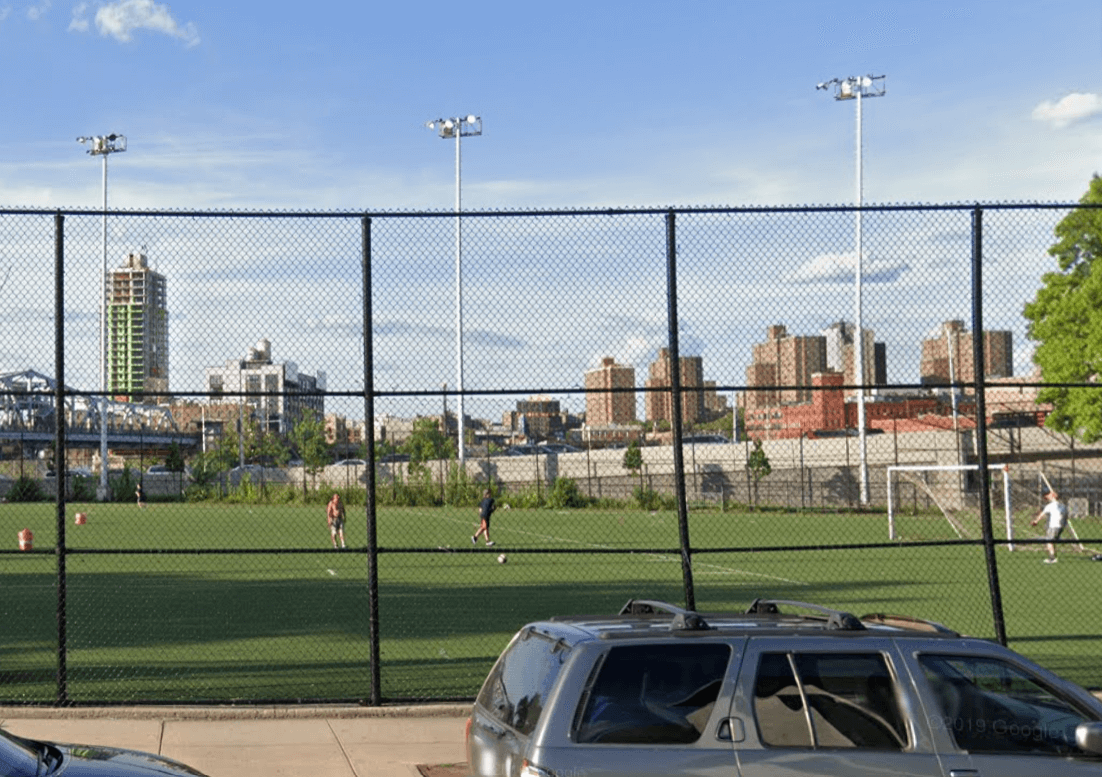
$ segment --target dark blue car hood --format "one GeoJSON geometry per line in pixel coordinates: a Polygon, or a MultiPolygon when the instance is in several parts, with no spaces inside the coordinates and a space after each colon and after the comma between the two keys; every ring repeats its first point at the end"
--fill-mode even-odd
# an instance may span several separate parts
{"type": "Polygon", "coordinates": [[[174,777],[206,777],[202,773],[178,762],[155,755],[132,750],[69,744],[56,744],[64,755],[60,768],[49,774],[61,777],[152,777],[159,775],[174,777]]]}

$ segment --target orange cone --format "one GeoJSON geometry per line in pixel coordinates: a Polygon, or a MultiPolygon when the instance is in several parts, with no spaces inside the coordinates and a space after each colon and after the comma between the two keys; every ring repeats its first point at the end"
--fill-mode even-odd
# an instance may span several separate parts
{"type": "Polygon", "coordinates": [[[33,534],[29,529],[25,528],[18,533],[19,547],[20,551],[27,551],[33,549],[33,534]]]}
{"type": "Polygon", "coordinates": [[[79,512],[75,514],[75,525],[84,525],[86,522],[86,513],[79,512]]]}

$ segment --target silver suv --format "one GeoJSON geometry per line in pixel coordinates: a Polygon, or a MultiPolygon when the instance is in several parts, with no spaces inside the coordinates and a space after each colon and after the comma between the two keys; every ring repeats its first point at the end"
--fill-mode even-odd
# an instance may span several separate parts
{"type": "Polygon", "coordinates": [[[962,636],[936,623],[899,616],[856,616],[802,602],[756,600],[744,614],[696,613],[661,602],[633,600],[616,616],[561,617],[529,624],[514,636],[486,678],[467,726],[467,755],[472,773],[481,777],[596,777],[600,775],[670,775],[731,776],[822,775],[917,777],[1070,777],[1102,774],[1102,701],[997,643],[962,636]]]}

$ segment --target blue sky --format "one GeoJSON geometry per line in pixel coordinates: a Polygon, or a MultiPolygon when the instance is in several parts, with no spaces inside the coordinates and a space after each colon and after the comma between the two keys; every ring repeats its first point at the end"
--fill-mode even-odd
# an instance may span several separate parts
{"type": "MultiPolygon", "coordinates": [[[[853,4],[817,2],[514,2],[320,3],[0,1],[0,62],[5,72],[6,143],[0,143],[0,206],[98,208],[101,195],[100,166],[74,138],[118,131],[128,137],[128,151],[110,158],[110,206],[121,209],[215,209],[449,211],[454,205],[454,147],[423,126],[431,118],[472,113],[483,117],[484,134],[463,143],[463,201],[468,210],[658,206],[850,204],[854,197],[854,109],[814,86],[832,78],[885,74],[886,96],[864,102],[864,194],[866,203],[1075,202],[1102,163],[1102,2],[1081,0],[853,4]]],[[[788,323],[790,331],[808,334],[853,311],[846,267],[849,231],[836,226],[838,241],[799,255],[759,282],[765,306],[726,311],[707,308],[714,284],[685,278],[686,347],[705,356],[705,378],[740,382],[750,349],[769,323],[788,323]],[[796,293],[771,294],[779,282],[796,284],[796,293]]],[[[219,341],[198,326],[186,294],[203,294],[201,266],[171,267],[170,244],[153,240],[151,259],[169,263],[173,390],[196,390],[202,367],[236,358],[258,338],[273,336],[273,357],[347,378],[355,348],[355,307],[329,319],[260,321],[219,341]],[[337,351],[302,355],[281,332],[309,331],[319,338],[328,325],[337,351]]],[[[470,343],[470,375],[486,384],[526,349],[532,364],[555,363],[557,372],[528,371],[523,385],[571,386],[605,354],[636,364],[638,383],[665,336],[662,304],[620,319],[605,342],[591,336],[572,354],[508,319],[467,317],[473,334],[508,346],[494,353],[470,343]]],[[[932,281],[942,259],[917,250],[914,256],[869,256],[869,267],[898,299],[921,301],[908,311],[878,303],[870,287],[870,324],[897,355],[946,319],[968,314],[967,298],[951,300],[932,281]]],[[[449,378],[452,275],[446,261],[434,278],[423,277],[424,311],[387,310],[376,324],[380,361],[432,340],[423,385],[449,378]]],[[[49,372],[46,341],[29,355],[3,351],[4,363],[49,372]]],[[[42,283],[14,276],[6,293],[26,300],[42,283]]],[[[70,333],[91,343],[96,317],[94,292],[79,303],[93,328],[70,333]]],[[[1019,323],[995,323],[1014,327],[1021,368],[1030,355],[1019,323]]],[[[892,379],[915,381],[914,366],[898,357],[892,379]]],[[[1042,248],[1031,247],[1030,278],[1046,270],[1042,248]]],[[[336,288],[319,283],[301,292],[311,304],[336,288]]],[[[405,381],[399,364],[376,385],[405,381]]],[[[94,385],[94,369],[69,380],[94,385]]],[[[549,311],[558,291],[542,289],[549,311]]],[[[923,227],[927,239],[945,224],[923,227]]]]}
{"type": "Polygon", "coordinates": [[[96,205],[99,198],[99,172],[73,138],[116,131],[128,136],[129,151],[113,160],[111,204],[121,208],[448,209],[453,199],[452,148],[422,126],[436,116],[475,113],[484,119],[485,135],[464,144],[464,204],[471,209],[611,205],[847,203],[853,199],[853,111],[813,87],[822,80],[853,75],[886,74],[887,97],[865,103],[865,195],[868,202],[1077,199],[1102,163],[1102,2],[1079,0],[857,4],[814,2],[519,2],[300,3],[4,1],[0,6],[0,55],[6,73],[7,142],[0,149],[0,204],[47,207],[96,205]]]}

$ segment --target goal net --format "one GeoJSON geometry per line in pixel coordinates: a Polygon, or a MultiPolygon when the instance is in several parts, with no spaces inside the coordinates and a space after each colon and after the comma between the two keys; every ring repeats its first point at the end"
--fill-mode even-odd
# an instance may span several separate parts
{"type": "MultiPolygon", "coordinates": [[[[952,539],[982,539],[980,507],[980,480],[977,465],[899,465],[887,467],[888,524],[890,540],[904,539],[914,541],[952,539]]],[[[1001,464],[987,467],[993,475],[989,478],[992,527],[995,537],[1006,542],[1008,549],[1014,550],[1013,540],[1028,524],[1033,514],[1015,515],[1010,471],[1001,464]]]]}

